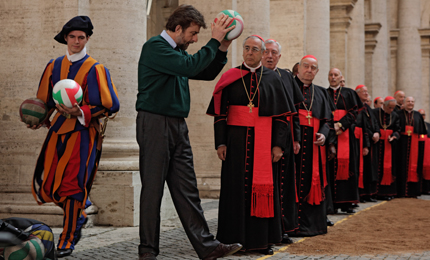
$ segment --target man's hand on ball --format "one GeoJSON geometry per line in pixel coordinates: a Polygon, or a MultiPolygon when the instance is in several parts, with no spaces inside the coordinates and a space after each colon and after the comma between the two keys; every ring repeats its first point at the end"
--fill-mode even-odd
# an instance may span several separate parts
{"type": "Polygon", "coordinates": [[[227,28],[230,23],[230,22],[234,19],[224,14],[222,14],[220,18],[215,22],[214,21],[211,25],[212,34],[212,38],[218,40],[221,44],[226,34],[227,33],[235,28],[235,26],[230,26],[232,27],[227,28]]]}
{"type": "Polygon", "coordinates": [[[76,104],[71,108],[69,108],[62,104],[57,104],[56,106],[59,112],[64,114],[68,114],[74,116],[81,116],[82,114],[78,104],[74,103],[76,104]]]}

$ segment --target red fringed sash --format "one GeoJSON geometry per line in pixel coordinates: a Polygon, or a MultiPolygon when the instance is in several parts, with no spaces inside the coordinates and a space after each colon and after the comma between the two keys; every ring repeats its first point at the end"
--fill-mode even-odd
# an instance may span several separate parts
{"type": "Polygon", "coordinates": [[[364,159],[363,152],[363,133],[362,128],[358,127],[355,127],[354,132],[356,138],[359,139],[360,150],[359,159],[360,159],[359,164],[359,184],[358,182],[359,188],[364,188],[363,179],[363,170],[364,168],[363,163],[364,159]]]}
{"type": "Polygon", "coordinates": [[[430,138],[426,135],[421,135],[420,138],[420,140],[424,142],[424,153],[423,169],[423,179],[426,180],[430,180],[430,138]]]}
{"type": "MultiPolygon", "coordinates": [[[[338,145],[337,158],[338,160],[337,165],[337,169],[336,180],[348,180],[349,178],[349,158],[350,154],[349,133],[349,129],[346,129],[342,134],[337,136],[338,138],[338,145]]],[[[347,110],[343,110],[337,109],[334,113],[334,121],[338,121],[342,118],[347,114],[347,110]]]]}
{"type": "Polygon", "coordinates": [[[393,133],[393,130],[386,129],[388,130],[381,129],[381,140],[384,140],[384,152],[383,173],[383,177],[380,184],[383,185],[391,185],[392,183],[392,149],[391,144],[388,140],[389,136],[393,133]]]}
{"type": "Polygon", "coordinates": [[[252,113],[249,113],[249,108],[246,106],[239,106],[231,105],[228,109],[227,125],[254,127],[255,135],[255,139],[253,173],[251,212],[251,216],[255,216],[261,218],[267,218],[274,217],[273,183],[272,159],[271,148],[272,118],[270,117],[262,117],[258,116],[258,108],[253,108],[252,113]]]}
{"type": "Polygon", "coordinates": [[[405,131],[400,134],[407,136],[411,136],[411,140],[410,147],[409,156],[408,175],[407,182],[418,182],[417,166],[418,164],[418,148],[419,136],[418,134],[413,132],[414,128],[413,126],[406,125],[405,127],[405,131]]]}
{"type": "Polygon", "coordinates": [[[327,184],[326,173],[326,164],[325,147],[321,147],[321,149],[318,145],[314,144],[316,140],[316,133],[318,133],[320,123],[319,119],[312,117],[312,111],[309,112],[303,109],[299,109],[299,113],[300,125],[309,127],[313,127],[313,144],[312,167],[312,177],[311,188],[309,193],[306,198],[308,203],[312,205],[320,205],[324,198],[320,180],[319,159],[319,150],[321,150],[322,162],[323,168],[323,172],[324,188],[327,184]]]}

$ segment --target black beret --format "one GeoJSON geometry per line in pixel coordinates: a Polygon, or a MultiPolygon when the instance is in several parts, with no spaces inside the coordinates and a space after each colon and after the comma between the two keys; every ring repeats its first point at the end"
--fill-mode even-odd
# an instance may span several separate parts
{"type": "Polygon", "coordinates": [[[57,34],[54,38],[57,42],[64,44],[68,44],[67,43],[64,39],[66,35],[72,31],[77,30],[78,30],[85,32],[90,37],[93,33],[93,26],[91,21],[89,17],[87,16],[76,16],[67,22],[63,27],[61,32],[57,34]]]}

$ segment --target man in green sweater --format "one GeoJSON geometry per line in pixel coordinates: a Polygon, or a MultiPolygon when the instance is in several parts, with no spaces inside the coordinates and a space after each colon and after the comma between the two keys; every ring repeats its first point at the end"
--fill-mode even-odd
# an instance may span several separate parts
{"type": "Polygon", "coordinates": [[[137,141],[140,147],[139,162],[142,186],[140,204],[140,231],[139,259],[155,259],[159,252],[160,216],[160,207],[163,194],[164,183],[167,182],[176,210],[191,243],[201,259],[213,260],[236,252],[243,246],[239,244],[222,244],[210,233],[201,206],[193,164],[193,156],[189,141],[187,125],[184,119],[189,115],[190,106],[189,79],[214,80],[227,62],[226,54],[231,41],[223,40],[226,33],[235,27],[226,28],[233,18],[223,16],[211,25],[212,39],[195,54],[190,56],[186,51],[188,45],[197,42],[199,32],[201,27],[206,28],[202,14],[191,5],[181,5],[172,13],[167,22],[165,31],[147,41],[143,46],[138,68],[138,92],[136,106],[138,113],[136,121],[136,129],[137,141]]]}

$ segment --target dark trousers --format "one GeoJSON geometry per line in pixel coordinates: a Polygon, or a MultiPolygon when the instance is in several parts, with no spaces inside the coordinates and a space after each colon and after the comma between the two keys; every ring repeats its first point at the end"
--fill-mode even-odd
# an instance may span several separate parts
{"type": "Polygon", "coordinates": [[[184,229],[199,258],[203,258],[209,254],[217,247],[219,243],[210,232],[202,210],[193,163],[193,156],[188,135],[188,129],[184,118],[170,117],[139,110],[136,122],[136,136],[140,148],[139,159],[140,174],[142,185],[140,204],[140,221],[139,232],[140,238],[139,253],[151,252],[158,255],[159,251],[160,219],[160,209],[164,187],[166,181],[172,197],[173,202],[184,229]]]}

